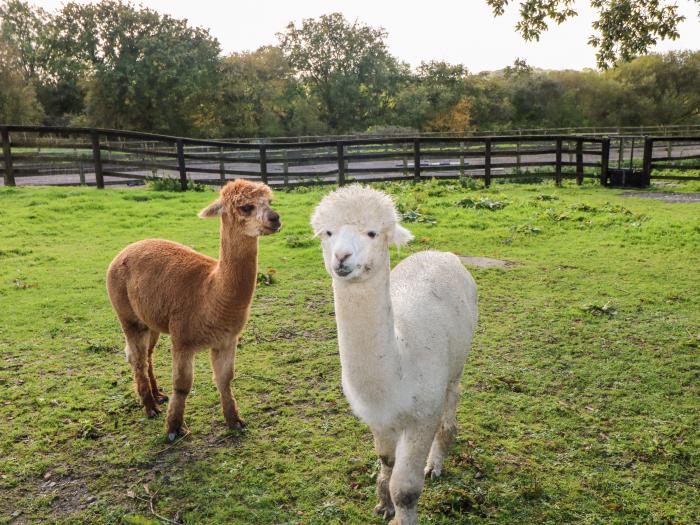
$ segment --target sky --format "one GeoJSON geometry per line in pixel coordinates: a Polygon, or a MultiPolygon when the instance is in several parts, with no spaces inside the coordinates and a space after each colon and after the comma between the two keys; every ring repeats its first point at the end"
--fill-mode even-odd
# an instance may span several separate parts
{"type": "MultiPolygon", "coordinates": [[[[512,64],[515,58],[522,58],[531,66],[544,69],[574,69],[595,68],[595,50],[587,44],[595,14],[586,1],[576,1],[575,6],[579,16],[559,26],[554,25],[536,42],[525,42],[514,29],[518,16],[517,0],[511,3],[503,17],[495,18],[485,0],[382,1],[378,0],[260,0],[256,1],[168,0],[143,0],[135,2],[174,17],[188,19],[190,24],[207,28],[220,43],[224,54],[254,50],[261,46],[277,43],[276,33],[282,32],[291,20],[299,26],[300,20],[340,11],[348,20],[358,20],[374,27],[383,27],[388,33],[387,44],[392,55],[414,67],[423,61],[440,60],[463,64],[472,72],[496,70],[512,64]]],[[[652,51],[684,50],[700,50],[700,5],[692,0],[678,0],[679,11],[687,17],[679,29],[681,39],[659,43],[652,51]]],[[[60,8],[64,0],[36,0],[32,3],[50,11],[60,8]]]]}

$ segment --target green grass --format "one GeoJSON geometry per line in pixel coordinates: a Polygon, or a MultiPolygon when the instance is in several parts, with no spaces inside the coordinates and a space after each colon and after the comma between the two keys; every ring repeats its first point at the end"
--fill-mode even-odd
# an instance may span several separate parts
{"type": "MultiPolygon", "coordinates": [[[[170,238],[214,256],[217,252],[218,224],[198,219],[195,214],[215,197],[213,192],[169,193],[143,189],[0,188],[0,522],[50,522],[73,523],[157,523],[156,514],[187,523],[382,523],[371,515],[377,466],[370,431],[353,417],[341,392],[330,280],[323,269],[320,250],[307,225],[311,210],[329,188],[278,192],[275,201],[285,224],[283,232],[260,241],[260,271],[272,280],[259,286],[237,358],[236,395],[249,428],[239,433],[226,432],[206,354],[197,357],[195,383],[185,414],[192,435],[170,447],[164,441],[163,419],[145,419],[132,387],[121,334],[105,293],[104,272],[111,258],[127,243],[147,237],[170,238]]],[[[430,248],[505,259],[517,264],[509,268],[471,269],[480,289],[480,323],[464,375],[459,417],[461,430],[441,480],[427,483],[418,507],[422,523],[697,523],[700,516],[700,360],[700,204],[671,204],[648,199],[619,197],[622,192],[587,183],[583,186],[499,185],[488,190],[464,188],[454,182],[386,185],[413,220],[406,224],[417,237],[399,256],[430,248]],[[499,203],[503,206],[457,206],[461,203],[499,203]]],[[[164,337],[157,348],[156,369],[165,389],[170,389],[169,341],[164,337]]]]}

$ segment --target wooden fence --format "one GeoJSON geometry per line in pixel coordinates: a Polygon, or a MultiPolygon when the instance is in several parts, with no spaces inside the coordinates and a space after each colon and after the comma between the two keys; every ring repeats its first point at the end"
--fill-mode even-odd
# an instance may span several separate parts
{"type": "Polygon", "coordinates": [[[26,126],[0,126],[3,154],[2,174],[5,185],[26,184],[73,185],[83,184],[96,186],[142,184],[149,178],[175,178],[183,189],[188,188],[188,179],[204,184],[219,185],[234,178],[245,178],[279,186],[378,181],[468,177],[482,180],[487,187],[495,179],[552,178],[559,184],[565,178],[575,179],[579,185],[586,177],[596,177],[605,185],[610,181],[611,154],[617,154],[619,169],[623,153],[630,153],[629,168],[633,170],[661,170],[667,174],[657,177],[696,180],[691,171],[689,176],[677,175],[696,168],[700,154],[700,137],[657,137],[633,138],[631,145],[625,139],[576,135],[525,135],[470,137],[393,137],[305,142],[253,142],[206,140],[106,129],[26,126]],[[668,171],[675,165],[683,166],[683,171],[668,171]]]}
{"type": "MultiPolygon", "coordinates": [[[[700,134],[700,125],[684,124],[686,125],[626,126],[600,126],[544,128],[529,128],[452,132],[433,132],[405,133],[395,130],[388,133],[377,132],[328,135],[314,135],[276,136],[265,138],[265,142],[271,143],[280,142],[311,142],[335,140],[350,140],[372,138],[385,138],[389,136],[406,138],[415,136],[436,138],[472,136],[476,137],[497,136],[567,135],[600,137],[607,136],[613,137],[618,136],[632,137],[655,136],[684,136],[700,134]]],[[[260,137],[233,138],[220,140],[244,141],[249,142],[260,141],[260,137]]]]}
{"type": "Polygon", "coordinates": [[[648,173],[654,179],[681,180],[700,180],[700,135],[694,136],[679,136],[675,137],[659,136],[651,136],[645,138],[643,172],[648,173]]]}

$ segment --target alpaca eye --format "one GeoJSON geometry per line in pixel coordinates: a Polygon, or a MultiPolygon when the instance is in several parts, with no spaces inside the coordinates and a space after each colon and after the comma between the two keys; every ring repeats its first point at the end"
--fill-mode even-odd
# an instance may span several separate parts
{"type": "Polygon", "coordinates": [[[326,231],[327,236],[330,237],[332,236],[332,232],[330,231],[326,231]]]}
{"type": "Polygon", "coordinates": [[[253,210],[255,206],[250,204],[249,204],[241,207],[241,209],[244,213],[249,214],[253,210]]]}
{"type": "Polygon", "coordinates": [[[366,234],[371,238],[375,238],[377,234],[377,233],[373,231],[370,231],[366,234]]]}

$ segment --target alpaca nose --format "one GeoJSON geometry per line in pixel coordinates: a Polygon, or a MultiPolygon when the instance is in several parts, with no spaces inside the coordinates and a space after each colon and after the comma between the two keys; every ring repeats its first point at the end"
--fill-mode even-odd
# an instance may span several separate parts
{"type": "Polygon", "coordinates": [[[341,264],[345,262],[352,254],[351,252],[335,252],[335,257],[341,264]]]}
{"type": "Polygon", "coordinates": [[[278,222],[280,217],[278,213],[274,211],[271,211],[268,216],[269,221],[275,223],[273,222],[278,222]]]}

